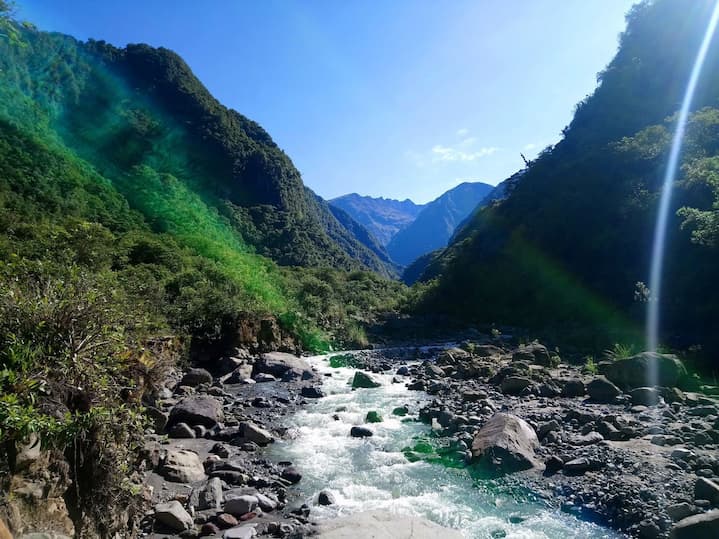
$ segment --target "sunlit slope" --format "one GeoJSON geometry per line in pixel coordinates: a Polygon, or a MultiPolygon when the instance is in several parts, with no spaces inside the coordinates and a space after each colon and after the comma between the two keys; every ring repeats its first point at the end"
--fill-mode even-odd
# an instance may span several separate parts
{"type": "MultiPolygon", "coordinates": [[[[535,159],[515,183],[507,199],[477,213],[425,273],[423,279],[440,278],[428,295],[425,307],[471,319],[569,329],[580,327],[601,341],[608,333],[643,336],[644,302],[652,297],[638,283],[648,281],[651,245],[659,191],[677,111],[714,2],[707,0],[688,3],[678,0],[660,0],[639,5],[630,13],[617,55],[599,77],[598,90],[580,103],[561,141],[535,159]]],[[[671,214],[663,308],[664,339],[687,345],[710,342],[719,317],[719,290],[714,283],[719,272],[719,254],[715,248],[717,187],[716,160],[719,153],[719,111],[709,108],[719,106],[719,71],[707,68],[698,89],[688,130],[682,169],[671,214]]],[[[706,66],[719,63],[719,39],[713,39],[706,66]]]]}
{"type": "MultiPolygon", "coordinates": [[[[237,242],[284,265],[325,266],[347,269],[366,268],[386,274],[385,265],[336,221],[326,206],[318,205],[309,196],[294,165],[259,125],[216,101],[192,73],[187,65],[171,51],[135,44],[121,50],[100,42],[80,43],[70,37],[22,29],[17,41],[0,40],[1,116],[44,138],[51,137],[93,166],[146,215],[151,224],[162,227],[160,217],[153,215],[153,206],[145,200],[152,186],[160,186],[159,177],[171,182],[174,196],[183,188],[196,197],[195,209],[200,202],[214,217],[221,216],[225,232],[235,237],[228,246],[236,247],[237,242]],[[154,175],[158,177],[138,192],[138,183],[154,175]]],[[[215,236],[217,221],[211,228],[215,236]]]]}

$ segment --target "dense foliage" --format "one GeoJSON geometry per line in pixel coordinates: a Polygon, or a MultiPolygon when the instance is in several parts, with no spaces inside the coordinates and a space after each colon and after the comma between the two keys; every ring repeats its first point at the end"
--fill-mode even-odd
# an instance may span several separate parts
{"type": "MultiPolygon", "coordinates": [[[[654,292],[646,289],[659,193],[678,107],[714,2],[704,1],[658,0],[639,4],[630,12],[618,53],[600,77],[597,90],[578,105],[573,121],[565,130],[563,139],[534,160],[515,181],[507,198],[475,214],[422,276],[432,282],[423,308],[450,313],[467,319],[559,329],[565,332],[580,328],[601,346],[614,339],[642,342],[645,301],[654,301],[654,292]]],[[[719,271],[719,257],[714,245],[717,235],[717,156],[719,149],[719,92],[719,73],[712,68],[719,60],[719,40],[714,39],[694,102],[694,108],[685,143],[680,181],[675,189],[661,308],[664,342],[681,346],[704,345],[710,352],[716,344],[719,296],[715,278],[719,271]]]]}

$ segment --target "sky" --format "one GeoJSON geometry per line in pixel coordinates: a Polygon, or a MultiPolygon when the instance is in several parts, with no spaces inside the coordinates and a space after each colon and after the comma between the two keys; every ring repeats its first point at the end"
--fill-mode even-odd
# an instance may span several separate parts
{"type": "Polygon", "coordinates": [[[68,33],[80,39],[102,39],[118,46],[141,42],[169,48],[179,53],[218,100],[261,124],[292,159],[307,185],[326,199],[350,193],[427,202],[463,181],[483,181],[495,185],[523,167],[520,152],[530,159],[545,147],[557,142],[573,114],[574,106],[596,87],[596,76],[615,55],[626,12],[636,0],[209,0],[125,0],[118,2],[91,0],[16,0],[18,17],[36,24],[40,29],[68,33]]]}

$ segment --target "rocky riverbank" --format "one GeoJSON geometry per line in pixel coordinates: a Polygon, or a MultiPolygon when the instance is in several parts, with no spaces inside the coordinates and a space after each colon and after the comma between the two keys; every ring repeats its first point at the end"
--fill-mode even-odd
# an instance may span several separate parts
{"type": "MultiPolygon", "coordinates": [[[[700,388],[673,356],[640,355],[596,366],[604,375],[565,362],[538,343],[513,348],[488,339],[462,343],[462,347],[400,348],[358,352],[329,358],[338,365],[355,367],[370,374],[355,376],[357,390],[374,385],[371,372],[394,373],[393,383],[407,384],[410,389],[428,393],[433,398],[415,413],[428,424],[444,454],[469,467],[469,472],[508,491],[526,492],[580,518],[596,521],[636,537],[714,537],[719,518],[713,508],[719,505],[717,445],[719,441],[719,403],[711,387],[700,388]],[[662,388],[644,388],[646,368],[655,362],[662,388]]],[[[158,434],[148,433],[143,457],[147,471],[147,495],[153,507],[142,522],[143,534],[150,537],[301,537],[319,532],[312,520],[312,507],[293,503],[292,488],[303,476],[290,462],[270,462],[261,449],[284,435],[292,414],[310,399],[323,398],[322,379],[304,360],[288,354],[272,353],[257,356],[224,357],[220,375],[194,368],[171,382],[150,411],[158,434]]],[[[372,417],[347,436],[371,435],[372,417]]],[[[332,503],[330,495],[317,503],[332,503]]]]}

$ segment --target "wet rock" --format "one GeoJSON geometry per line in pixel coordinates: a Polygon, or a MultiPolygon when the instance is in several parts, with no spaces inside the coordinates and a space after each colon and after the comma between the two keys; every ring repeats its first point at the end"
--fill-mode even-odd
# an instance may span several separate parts
{"type": "Polygon", "coordinates": [[[368,374],[361,371],[357,371],[354,376],[352,382],[352,389],[363,388],[376,388],[381,386],[381,384],[368,374]]]}
{"type": "Polygon", "coordinates": [[[173,500],[169,502],[159,504],[155,506],[155,519],[162,524],[173,531],[179,532],[191,529],[194,523],[193,519],[178,501],[173,500]]]}
{"type": "Polygon", "coordinates": [[[370,437],[374,435],[371,430],[367,428],[358,426],[353,426],[350,431],[350,435],[353,437],[370,437]]]}
{"type": "Polygon", "coordinates": [[[653,406],[659,403],[660,399],[660,393],[656,388],[650,387],[639,387],[629,392],[632,399],[632,403],[635,405],[653,406]]]}
{"type": "Polygon", "coordinates": [[[410,373],[409,368],[406,366],[402,366],[397,369],[396,374],[400,376],[408,376],[410,373]]]}
{"type": "Polygon", "coordinates": [[[172,426],[178,423],[183,422],[189,425],[203,425],[210,428],[223,421],[224,417],[222,405],[220,401],[212,397],[206,396],[197,396],[186,398],[172,408],[168,422],[168,426],[172,426]]]}
{"type": "Polygon", "coordinates": [[[303,387],[301,391],[301,395],[306,398],[311,398],[315,399],[324,397],[325,395],[319,388],[315,387],[303,387]]]}
{"type": "Polygon", "coordinates": [[[674,521],[678,521],[683,519],[696,513],[696,509],[690,504],[686,502],[681,502],[675,504],[669,505],[666,509],[668,516],[674,521]]]}
{"type": "Polygon", "coordinates": [[[405,405],[403,406],[397,407],[393,409],[392,413],[393,415],[402,417],[406,416],[409,412],[409,408],[405,405]]]}
{"type": "Polygon", "coordinates": [[[714,510],[706,513],[694,515],[681,520],[671,529],[670,536],[671,539],[716,539],[719,535],[719,510],[714,510]]]}
{"type": "Polygon", "coordinates": [[[302,479],[302,475],[296,468],[292,467],[287,467],[282,470],[281,477],[286,480],[293,484],[298,483],[302,479]]]}
{"type": "Polygon", "coordinates": [[[265,512],[272,512],[277,508],[278,504],[276,501],[265,495],[260,493],[254,494],[258,501],[258,505],[261,510],[265,512]]]}
{"type": "Polygon", "coordinates": [[[200,368],[190,368],[185,374],[181,380],[180,385],[184,386],[195,387],[204,384],[211,384],[213,380],[212,375],[207,370],[200,368]]]}
{"type": "Polygon", "coordinates": [[[502,393],[510,395],[519,395],[522,391],[530,386],[531,382],[528,378],[515,376],[506,376],[502,381],[500,386],[502,393]]]}
{"type": "Polygon", "coordinates": [[[318,496],[318,504],[325,506],[334,505],[336,502],[334,495],[330,491],[326,490],[322,490],[318,496]]]}
{"type": "Polygon", "coordinates": [[[591,400],[598,403],[612,403],[621,394],[621,390],[613,383],[603,376],[595,378],[587,384],[586,389],[591,400]]]}
{"type": "Polygon", "coordinates": [[[585,395],[586,389],[584,384],[581,380],[577,379],[573,379],[567,381],[564,385],[561,392],[561,396],[567,398],[580,397],[585,395]]]}
{"type": "Polygon", "coordinates": [[[188,450],[174,449],[168,451],[163,465],[160,470],[161,475],[169,481],[188,483],[204,480],[206,477],[204,468],[198,454],[188,450]]]}
{"type": "Polygon", "coordinates": [[[489,419],[481,429],[475,433],[471,448],[473,460],[489,467],[499,473],[510,473],[514,471],[529,469],[539,465],[535,457],[535,451],[539,445],[536,434],[530,425],[518,417],[507,413],[497,413],[489,419]]]}
{"type": "Polygon", "coordinates": [[[628,358],[615,361],[607,365],[604,373],[608,379],[621,388],[635,388],[647,386],[649,372],[657,372],[656,385],[666,387],[675,387],[681,378],[686,376],[686,369],[680,360],[674,355],[645,352],[628,358]]]}
{"type": "Polygon", "coordinates": [[[379,423],[383,421],[383,419],[379,412],[375,411],[369,411],[366,415],[365,421],[368,423],[379,423]]]}

